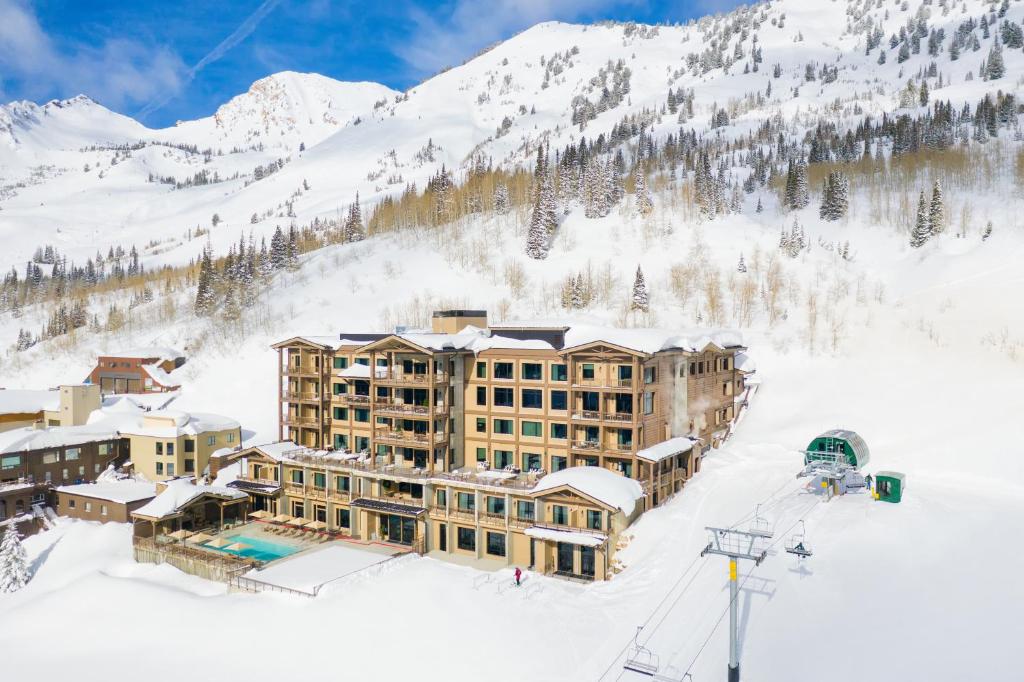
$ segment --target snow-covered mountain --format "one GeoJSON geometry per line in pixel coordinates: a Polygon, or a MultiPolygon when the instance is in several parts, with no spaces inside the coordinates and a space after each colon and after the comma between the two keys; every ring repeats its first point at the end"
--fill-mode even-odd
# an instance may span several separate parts
{"type": "Polygon", "coordinates": [[[281,73],[261,80],[209,117],[153,131],[82,97],[40,106],[18,102],[0,109],[0,233],[11,239],[0,266],[23,262],[39,243],[51,242],[71,258],[84,259],[96,245],[159,242],[159,260],[181,262],[193,257],[198,247],[183,240],[187,228],[208,227],[215,212],[223,221],[211,237],[216,249],[236,240],[241,230],[263,236],[285,220],[284,202],[291,202],[297,223],[335,215],[359,193],[365,203],[399,191],[409,182],[421,183],[441,167],[464,169],[478,153],[503,165],[524,163],[542,139],[555,148],[608,133],[627,116],[658,137],[683,127],[700,134],[709,130],[713,112],[726,109],[730,121],[716,132],[731,138],[749,133],[767,118],[791,119],[794,132],[822,121],[853,127],[863,116],[900,111],[902,86],[934,68],[933,95],[963,105],[993,90],[1015,91],[1024,62],[1021,49],[1002,49],[1007,74],[996,84],[982,79],[980,70],[1004,21],[1021,24],[1024,6],[984,1],[883,3],[853,0],[814,3],[774,0],[681,26],[540,24],[402,94],[372,83],[342,83],[314,74],[281,73]],[[669,90],[692,91],[692,117],[684,121],[664,111],[669,90]],[[927,25],[930,35],[912,37],[917,48],[902,57],[889,39],[907,32],[907,25],[927,25]],[[976,27],[955,61],[949,55],[959,27],[970,19],[976,27]],[[147,146],[120,153],[109,146],[133,142],[147,146]],[[187,185],[201,172],[212,184],[187,185]],[[977,22],[990,16],[993,27],[982,32],[977,22]],[[281,170],[269,175],[257,170],[272,163],[281,170]],[[931,33],[943,36],[931,55],[931,33]],[[252,225],[251,215],[273,218],[252,225]]]}

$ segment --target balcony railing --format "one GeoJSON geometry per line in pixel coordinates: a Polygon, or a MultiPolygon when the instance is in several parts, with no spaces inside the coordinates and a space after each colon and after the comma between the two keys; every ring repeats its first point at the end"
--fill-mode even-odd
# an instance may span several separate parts
{"type": "Polygon", "coordinates": [[[384,443],[409,444],[425,446],[431,443],[444,443],[447,439],[447,432],[435,432],[432,441],[429,433],[421,433],[405,430],[376,429],[373,436],[376,441],[384,443]]]}
{"type": "MultiPolygon", "coordinates": [[[[288,415],[284,417],[284,423],[288,425],[295,426],[318,427],[321,423],[320,418],[301,416],[288,415]]],[[[325,422],[330,421],[325,419],[325,422]]]]}
{"type": "Polygon", "coordinates": [[[574,440],[572,444],[573,449],[582,450],[599,451],[601,448],[601,443],[597,440],[574,440]]]}
{"type": "Polygon", "coordinates": [[[384,503],[405,505],[422,509],[427,509],[423,499],[421,498],[415,498],[403,497],[397,494],[392,496],[384,495],[380,496],[366,495],[362,495],[356,496],[360,499],[370,500],[384,503]]]}
{"type": "Polygon", "coordinates": [[[378,369],[374,374],[375,381],[382,383],[397,384],[426,385],[430,383],[447,383],[451,376],[445,372],[423,373],[407,373],[403,371],[395,369],[388,371],[381,371],[378,369]]]}
{"type": "Polygon", "coordinates": [[[282,399],[286,401],[301,402],[316,402],[327,399],[328,395],[323,393],[313,392],[284,391],[282,394],[282,399]]]}
{"type": "Polygon", "coordinates": [[[611,389],[629,389],[634,386],[635,380],[631,378],[622,378],[600,379],[596,378],[590,379],[579,377],[574,380],[572,384],[574,388],[588,388],[611,389]]]}
{"type": "Polygon", "coordinates": [[[371,401],[370,396],[350,393],[339,393],[332,396],[333,400],[337,402],[360,406],[364,405],[369,406],[371,401]]]}
{"type": "Polygon", "coordinates": [[[295,376],[319,376],[330,372],[325,368],[319,368],[309,365],[287,365],[284,370],[284,375],[295,376]]]}
{"type": "Polygon", "coordinates": [[[246,474],[238,476],[236,480],[259,485],[271,487],[278,487],[282,484],[276,480],[253,477],[246,474]]]}

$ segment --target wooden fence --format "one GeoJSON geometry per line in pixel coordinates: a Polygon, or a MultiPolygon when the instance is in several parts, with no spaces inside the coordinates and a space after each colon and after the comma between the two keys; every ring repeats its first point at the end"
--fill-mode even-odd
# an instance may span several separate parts
{"type": "Polygon", "coordinates": [[[157,543],[151,538],[133,537],[133,554],[135,561],[142,563],[168,564],[186,573],[210,580],[228,583],[235,577],[253,568],[256,562],[236,557],[215,555],[208,551],[177,543],[157,543]]]}

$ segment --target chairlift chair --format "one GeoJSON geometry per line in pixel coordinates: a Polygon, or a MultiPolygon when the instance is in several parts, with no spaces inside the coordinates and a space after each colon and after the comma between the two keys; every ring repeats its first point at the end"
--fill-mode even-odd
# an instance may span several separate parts
{"type": "Polygon", "coordinates": [[[813,553],[809,545],[806,541],[805,523],[801,518],[800,523],[801,528],[800,532],[793,534],[785,546],[785,551],[795,555],[802,559],[810,557],[813,553]]]}
{"type": "Polygon", "coordinates": [[[760,513],[760,504],[757,504],[755,512],[755,517],[748,530],[749,534],[764,538],[770,538],[774,535],[772,527],[766,518],[762,517],[760,513]]]}
{"type": "Polygon", "coordinates": [[[638,638],[643,626],[638,626],[637,631],[634,637],[634,643],[629,652],[623,666],[624,669],[651,677],[655,676],[659,669],[659,660],[658,656],[639,643],[638,638]]]}

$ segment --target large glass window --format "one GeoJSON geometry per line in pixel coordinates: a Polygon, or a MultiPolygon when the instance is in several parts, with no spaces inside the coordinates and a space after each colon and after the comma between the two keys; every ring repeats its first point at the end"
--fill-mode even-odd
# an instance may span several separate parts
{"type": "Polygon", "coordinates": [[[303,471],[300,469],[292,469],[291,472],[291,482],[294,484],[303,485],[303,471]]]}
{"type": "Polygon", "coordinates": [[[644,414],[652,414],[654,411],[654,392],[645,392],[643,395],[643,406],[644,414]]]}
{"type": "Polygon", "coordinates": [[[618,368],[618,377],[620,384],[625,385],[631,381],[632,377],[632,365],[620,365],[618,368]]]}
{"type": "Polygon", "coordinates": [[[476,364],[476,377],[482,379],[487,377],[487,365],[486,361],[477,361],[476,364]]]}
{"type": "Polygon", "coordinates": [[[487,447],[476,447],[476,462],[487,462],[487,447]]]}
{"type": "Polygon", "coordinates": [[[567,439],[567,424],[561,423],[551,423],[551,439],[567,439]]]}
{"type": "Polygon", "coordinates": [[[601,530],[602,526],[602,513],[598,510],[587,510],[587,528],[597,530],[601,530]]]}
{"type": "Polygon", "coordinates": [[[476,533],[474,529],[461,527],[457,527],[457,545],[459,549],[469,551],[476,551],[476,533]]]}
{"type": "Polygon", "coordinates": [[[476,431],[479,433],[486,433],[486,417],[476,417],[476,431]]]}
{"type": "Polygon", "coordinates": [[[495,434],[500,434],[511,435],[514,433],[513,428],[513,420],[509,419],[495,419],[493,422],[493,429],[495,434]]]}
{"type": "Polygon", "coordinates": [[[458,492],[456,501],[458,509],[464,511],[471,511],[475,510],[475,493],[458,492]]]}
{"type": "Polygon", "coordinates": [[[525,380],[536,380],[538,381],[543,379],[543,365],[539,363],[522,363],[522,378],[525,380]]]}
{"type": "Polygon", "coordinates": [[[498,469],[504,469],[504,468],[512,465],[513,461],[513,452],[505,450],[494,450],[494,457],[495,467],[498,469]]]}
{"type": "Polygon", "coordinates": [[[347,529],[350,528],[350,509],[337,508],[336,511],[336,524],[338,527],[347,529]]]}
{"type": "Polygon", "coordinates": [[[551,456],[551,468],[552,472],[556,472],[567,468],[567,456],[551,456]]]}
{"type": "Polygon", "coordinates": [[[364,408],[356,408],[354,411],[354,417],[355,421],[360,422],[369,422],[369,410],[364,408]]]}
{"type": "Polygon", "coordinates": [[[551,367],[552,381],[567,381],[567,366],[564,364],[553,364],[551,367]]]}
{"type": "Polygon", "coordinates": [[[506,556],[506,537],[504,533],[489,532],[487,534],[487,554],[502,557],[506,556]]]}
{"type": "Polygon", "coordinates": [[[543,391],[539,389],[522,389],[522,408],[537,409],[543,409],[543,391]]]}
{"type": "Polygon", "coordinates": [[[522,436],[531,437],[542,437],[542,422],[534,421],[524,421],[521,422],[522,436]]]}
{"type": "Polygon", "coordinates": [[[504,497],[494,496],[486,496],[486,505],[487,513],[494,515],[499,515],[503,516],[505,512],[505,501],[504,497]]]}
{"type": "Polygon", "coordinates": [[[556,390],[551,392],[551,410],[567,410],[567,391],[556,390]]]}
{"type": "Polygon", "coordinates": [[[517,501],[516,506],[517,510],[516,515],[519,520],[528,521],[533,521],[535,517],[535,503],[528,501],[517,501]]]}
{"type": "Polygon", "coordinates": [[[513,371],[514,364],[511,362],[494,362],[494,379],[514,379],[514,369],[513,371]]]}
{"type": "Polygon", "coordinates": [[[486,386],[478,386],[476,390],[476,404],[479,406],[483,406],[487,404],[487,390],[486,386]]]}
{"type": "Polygon", "coordinates": [[[656,371],[656,367],[651,366],[644,368],[644,382],[649,384],[650,383],[655,383],[657,374],[656,371]]]}
{"type": "Polygon", "coordinates": [[[334,369],[345,369],[347,366],[347,358],[343,357],[333,357],[333,365],[334,369]]]}
{"type": "Polygon", "coordinates": [[[499,407],[514,407],[514,392],[512,388],[506,388],[496,387],[494,390],[494,406],[499,407]]]}
{"type": "Polygon", "coordinates": [[[523,453],[522,457],[523,463],[522,469],[525,471],[537,470],[542,467],[542,458],[540,454],[534,453],[523,453]]]}
{"type": "Polygon", "coordinates": [[[582,379],[587,380],[593,380],[595,377],[595,365],[591,363],[583,363],[581,369],[581,373],[582,379]]]}
{"type": "Polygon", "coordinates": [[[314,488],[322,489],[326,489],[326,473],[322,472],[313,472],[313,484],[314,488]]]}
{"type": "Polygon", "coordinates": [[[552,520],[555,525],[568,525],[568,512],[567,507],[560,505],[552,505],[552,520]]]}

